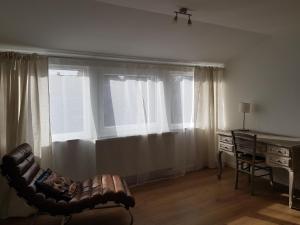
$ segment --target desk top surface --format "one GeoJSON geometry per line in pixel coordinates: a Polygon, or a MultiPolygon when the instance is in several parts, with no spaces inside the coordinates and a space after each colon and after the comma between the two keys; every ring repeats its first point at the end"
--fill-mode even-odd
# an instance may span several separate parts
{"type": "MultiPolygon", "coordinates": [[[[257,131],[251,130],[247,131],[239,131],[241,132],[251,134],[256,134],[257,136],[257,141],[260,142],[286,147],[290,147],[288,148],[295,147],[300,147],[300,138],[298,137],[285,136],[281,135],[274,134],[257,131]]],[[[218,129],[217,134],[222,135],[231,136],[231,130],[219,130],[218,129]]]]}

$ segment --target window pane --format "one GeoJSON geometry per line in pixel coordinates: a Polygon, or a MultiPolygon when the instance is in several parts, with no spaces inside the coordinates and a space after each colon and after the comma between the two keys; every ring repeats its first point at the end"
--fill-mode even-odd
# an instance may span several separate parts
{"type": "Polygon", "coordinates": [[[182,93],[181,87],[182,77],[180,76],[175,76],[174,78],[170,79],[171,93],[171,99],[170,97],[171,103],[170,102],[171,108],[170,110],[171,114],[171,123],[174,124],[182,123],[182,110],[183,104],[182,105],[181,91],[182,93]]]}
{"type": "Polygon", "coordinates": [[[144,84],[143,91],[144,101],[146,106],[147,106],[145,110],[147,116],[146,117],[148,123],[154,123],[157,121],[156,117],[158,116],[156,115],[157,109],[157,101],[156,103],[157,96],[157,92],[156,88],[157,82],[155,79],[155,77],[149,77],[145,83],[144,84]]]}
{"type": "Polygon", "coordinates": [[[182,93],[183,111],[183,121],[187,126],[187,124],[191,124],[193,121],[193,113],[194,109],[193,106],[194,102],[193,83],[193,77],[189,76],[187,76],[183,78],[182,85],[183,95],[182,93]]]}
{"type": "Polygon", "coordinates": [[[128,75],[124,76],[114,75],[104,75],[104,126],[107,127],[116,126],[131,125],[135,125],[143,123],[154,122],[156,117],[155,90],[155,81],[154,77],[150,76],[141,76],[128,75]]]}
{"type": "Polygon", "coordinates": [[[60,134],[80,132],[84,131],[83,110],[84,109],[83,102],[83,71],[77,70],[71,68],[69,69],[49,69],[49,79],[50,101],[50,108],[51,128],[52,134],[60,134]]]}
{"type": "Polygon", "coordinates": [[[177,76],[171,76],[169,80],[168,81],[169,85],[168,83],[170,94],[170,107],[171,119],[171,123],[175,125],[179,125],[181,124],[185,127],[192,122],[193,110],[193,77],[191,76],[185,76],[179,75],[177,76]]]}

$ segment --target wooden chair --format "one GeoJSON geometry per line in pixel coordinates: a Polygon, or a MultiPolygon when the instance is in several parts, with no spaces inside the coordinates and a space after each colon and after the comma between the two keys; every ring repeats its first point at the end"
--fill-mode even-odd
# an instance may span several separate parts
{"type": "Polygon", "coordinates": [[[251,183],[251,195],[254,195],[254,178],[256,177],[269,176],[271,185],[273,186],[273,177],[272,168],[265,164],[265,159],[263,156],[257,155],[256,151],[256,147],[257,141],[256,135],[243,133],[244,132],[232,131],[233,140],[236,165],[235,190],[238,188],[239,173],[244,173],[248,174],[250,185],[251,183]]]}

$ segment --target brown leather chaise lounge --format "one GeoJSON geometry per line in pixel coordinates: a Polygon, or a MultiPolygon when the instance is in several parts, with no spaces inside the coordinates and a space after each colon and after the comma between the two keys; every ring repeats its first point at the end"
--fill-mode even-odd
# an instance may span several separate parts
{"type": "Polygon", "coordinates": [[[133,224],[133,218],[130,212],[130,207],[134,207],[135,201],[128,188],[124,180],[115,175],[98,175],[82,182],[78,182],[79,189],[78,187],[74,196],[71,200],[49,198],[47,195],[39,190],[36,185],[36,181],[44,171],[35,160],[33,155],[31,146],[28,144],[22,144],[13,151],[3,157],[2,162],[1,169],[3,176],[5,176],[10,186],[14,188],[19,196],[25,199],[28,204],[38,209],[38,213],[46,213],[55,216],[63,216],[62,223],[60,224],[65,224],[70,221],[72,214],[78,213],[86,209],[91,209],[98,208],[99,205],[111,207],[123,207],[128,210],[130,217],[130,224],[133,224]],[[113,206],[106,204],[109,202],[114,202],[113,206]]]}

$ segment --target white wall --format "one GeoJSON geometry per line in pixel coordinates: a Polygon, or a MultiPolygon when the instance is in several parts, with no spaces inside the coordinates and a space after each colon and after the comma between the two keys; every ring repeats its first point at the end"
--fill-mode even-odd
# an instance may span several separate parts
{"type": "Polygon", "coordinates": [[[255,112],[247,117],[247,128],[295,136],[300,136],[300,72],[299,68],[300,62],[300,43],[296,36],[284,36],[271,38],[258,45],[257,47],[245,53],[237,59],[232,61],[227,65],[226,74],[226,92],[225,96],[226,102],[226,123],[229,128],[241,128],[242,116],[238,111],[238,105],[240,101],[251,102],[255,104],[255,112]]]}
{"type": "MultiPolygon", "coordinates": [[[[300,137],[300,72],[299,68],[300,62],[300,49],[299,34],[291,33],[286,33],[281,35],[275,35],[261,43],[254,48],[242,54],[237,58],[228,63],[226,71],[226,86],[225,90],[226,120],[227,128],[241,128],[242,124],[242,114],[238,112],[238,105],[240,101],[251,102],[255,104],[255,112],[247,116],[246,121],[247,128],[262,131],[300,137]]],[[[286,182],[286,174],[284,173],[277,180],[286,182]]]]}

